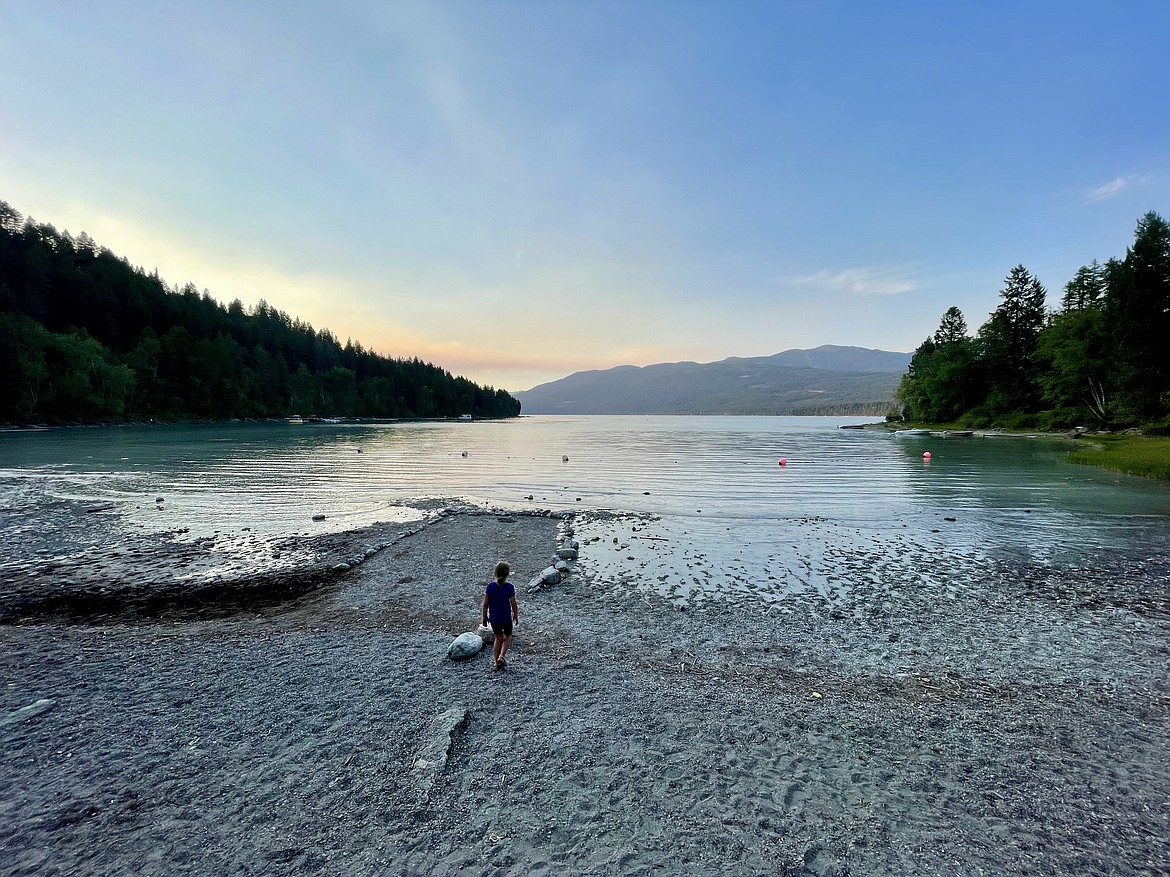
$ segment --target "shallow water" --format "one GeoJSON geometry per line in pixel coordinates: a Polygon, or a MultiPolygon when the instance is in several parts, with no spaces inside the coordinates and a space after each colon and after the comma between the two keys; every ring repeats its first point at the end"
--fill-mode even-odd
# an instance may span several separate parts
{"type": "Polygon", "coordinates": [[[10,560],[75,550],[99,543],[111,526],[182,533],[180,539],[243,531],[272,536],[350,529],[379,521],[408,521],[424,516],[419,500],[441,497],[515,510],[543,508],[638,513],[657,520],[594,521],[584,514],[577,537],[588,543],[582,558],[594,575],[635,590],[654,590],[682,601],[741,596],[765,602],[808,591],[834,601],[836,572],[843,563],[911,572],[942,588],[961,586],[963,565],[1006,559],[1017,562],[1068,565],[1098,562],[1102,556],[1170,547],[1170,486],[1065,463],[1066,443],[1021,437],[898,437],[882,429],[842,430],[837,425],[859,419],[813,417],[531,417],[507,421],[362,424],[248,424],[61,429],[0,434],[0,545],[10,560]],[[64,533],[42,526],[46,516],[70,511],[78,522],[64,533]],[[961,560],[959,569],[924,571],[923,565],[942,557],[961,560]],[[78,508],[100,511],[77,518],[78,508]]]}

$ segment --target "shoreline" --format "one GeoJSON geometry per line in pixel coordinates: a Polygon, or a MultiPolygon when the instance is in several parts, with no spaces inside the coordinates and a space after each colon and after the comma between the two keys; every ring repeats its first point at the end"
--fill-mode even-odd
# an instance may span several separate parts
{"type": "MultiPolygon", "coordinates": [[[[861,566],[840,571],[867,601],[836,611],[811,594],[772,607],[718,600],[684,610],[649,589],[630,591],[591,564],[589,540],[566,581],[532,594],[526,587],[554,555],[568,513],[455,510],[419,528],[385,525],[368,539],[390,543],[293,600],[224,614],[127,615],[67,624],[44,619],[0,627],[2,755],[0,833],[10,874],[423,874],[686,874],[883,875],[1163,873],[1170,826],[1170,686],[1166,672],[1170,617],[1164,598],[1167,558],[1140,558],[1118,569],[1049,571],[1005,564],[994,581],[940,599],[904,580],[896,603],[881,599],[861,566]],[[478,623],[480,584],[498,558],[511,561],[522,612],[507,672],[492,674],[485,653],[460,664],[444,657],[450,639],[478,623]],[[1151,594],[1151,609],[1099,600],[1112,577],[1125,594],[1151,594]]],[[[338,561],[365,544],[347,536],[325,562],[338,561]]]]}

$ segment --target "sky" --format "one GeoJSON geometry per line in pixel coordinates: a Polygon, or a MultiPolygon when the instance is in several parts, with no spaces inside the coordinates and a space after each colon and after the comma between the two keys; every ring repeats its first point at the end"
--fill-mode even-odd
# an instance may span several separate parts
{"type": "Polygon", "coordinates": [[[703,362],[833,344],[910,352],[936,329],[945,309],[958,305],[973,333],[994,309],[1008,271],[1022,263],[1046,285],[1053,308],[1078,266],[1124,255],[1139,218],[1151,209],[1170,216],[1170,95],[1167,91],[1170,3],[1161,0],[752,1],[477,0],[290,2],[0,0],[0,199],[34,220],[92,238],[173,285],[193,284],[224,303],[260,301],[387,356],[423,359],[484,385],[517,391],[582,370],[689,360],[703,362]]]}

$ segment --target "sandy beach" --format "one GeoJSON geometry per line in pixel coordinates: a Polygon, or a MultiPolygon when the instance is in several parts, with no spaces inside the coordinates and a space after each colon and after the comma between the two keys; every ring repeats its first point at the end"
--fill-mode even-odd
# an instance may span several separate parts
{"type": "MultiPolygon", "coordinates": [[[[833,559],[854,597],[832,603],[811,597],[768,606],[746,598],[681,607],[591,565],[588,538],[575,571],[559,585],[529,594],[526,584],[549,564],[567,521],[594,538],[622,522],[462,510],[410,530],[390,525],[275,551],[299,559],[293,567],[223,570],[196,580],[172,546],[115,545],[101,560],[6,573],[0,630],[0,875],[530,875],[617,874],[844,875],[1170,874],[1170,635],[1165,557],[1130,558],[1110,566],[1053,572],[1009,563],[979,569],[980,586],[938,593],[882,578],[864,556],[833,559]],[[512,563],[522,612],[508,670],[491,673],[488,650],[463,663],[445,657],[451,639],[477,625],[481,583],[499,558],[512,563]]],[[[942,580],[960,581],[965,558],[936,558],[942,580]]]]}

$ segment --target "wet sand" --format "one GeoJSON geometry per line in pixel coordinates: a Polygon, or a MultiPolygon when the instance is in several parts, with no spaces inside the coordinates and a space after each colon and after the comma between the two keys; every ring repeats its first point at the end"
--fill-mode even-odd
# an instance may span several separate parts
{"type": "MultiPolygon", "coordinates": [[[[526,583],[550,563],[564,521],[560,517],[463,512],[406,532],[399,524],[299,546],[299,567],[190,574],[190,564],[167,563],[167,545],[142,546],[93,575],[94,558],[30,575],[6,569],[0,644],[0,875],[246,875],[597,874],[866,875],[1167,874],[1170,830],[1170,637],[1164,557],[1128,558],[1109,568],[1058,571],[1007,562],[981,566],[962,556],[935,558],[935,581],[911,581],[860,553],[834,557],[841,593],[808,593],[773,603],[752,599],[750,582],[736,599],[680,602],[592,560],[586,538],[577,570],[559,585],[528,594],[526,583]],[[490,673],[488,652],[461,664],[444,657],[450,639],[477,624],[482,580],[500,557],[512,562],[522,616],[507,671],[490,673]],[[110,594],[63,603],[41,598],[94,588],[110,594]],[[296,586],[263,592],[272,580],[296,586]]],[[[576,520],[577,537],[630,527],[629,520],[576,520]]]]}

